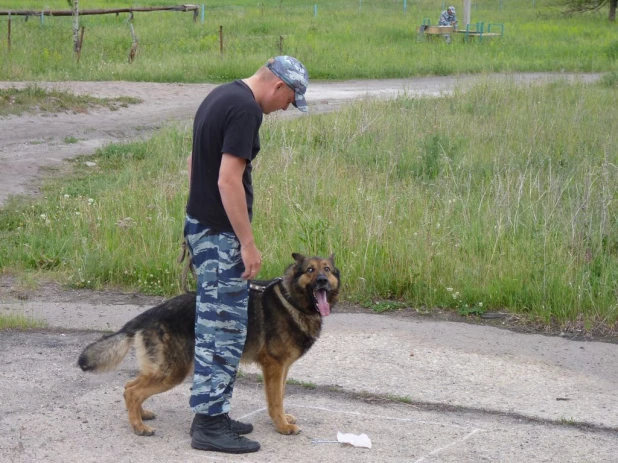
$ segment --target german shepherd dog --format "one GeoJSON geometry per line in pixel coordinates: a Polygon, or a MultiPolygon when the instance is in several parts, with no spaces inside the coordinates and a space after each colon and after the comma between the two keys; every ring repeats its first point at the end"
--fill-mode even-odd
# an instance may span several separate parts
{"type": "MultiPolygon", "coordinates": [[[[339,270],[335,267],[334,258],[308,257],[293,253],[295,262],[286,269],[282,277],[271,280],[257,280],[250,282],[247,335],[241,361],[258,363],[262,369],[269,414],[278,432],[285,434],[299,434],[295,416],[284,413],[283,400],[289,367],[310,349],[320,335],[323,317],[328,316],[338,299],[340,283],[339,270]]],[[[135,346],[140,374],[125,385],[124,397],[131,425],[136,435],[153,435],[155,430],[142,422],[156,418],[155,414],[142,408],[143,402],[151,396],[169,390],[182,382],[193,370],[195,337],[196,293],[186,293],[173,298],[140,314],[128,322],[117,332],[103,337],[85,348],[79,357],[78,364],[83,371],[101,372],[115,368],[127,354],[131,346],[135,346]]]]}

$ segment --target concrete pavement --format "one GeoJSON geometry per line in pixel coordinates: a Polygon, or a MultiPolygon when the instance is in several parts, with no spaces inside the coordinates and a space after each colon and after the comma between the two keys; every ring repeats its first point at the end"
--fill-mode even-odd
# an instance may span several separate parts
{"type": "Polygon", "coordinates": [[[88,306],[72,303],[47,304],[41,301],[0,303],[0,314],[12,311],[47,320],[53,330],[0,333],[0,348],[5,359],[0,370],[0,460],[17,462],[60,461],[101,462],[214,461],[471,462],[486,461],[541,462],[618,462],[617,363],[618,345],[605,343],[572,341],[558,337],[517,333],[492,327],[382,315],[334,313],[326,319],[323,335],[311,351],[292,367],[285,409],[296,416],[303,431],[299,436],[281,436],[275,432],[266,411],[262,385],[256,367],[244,367],[235,392],[232,416],[252,421],[256,427],[252,437],[261,442],[262,450],[256,454],[233,456],[191,450],[187,432],[192,416],[188,407],[189,383],[149,400],[147,406],[160,415],[153,425],[158,432],[151,438],[131,434],[122,397],[123,385],[135,372],[135,362],[128,357],[117,371],[100,375],[84,374],[74,365],[80,350],[101,334],[83,330],[107,328],[113,330],[146,307],[136,305],[88,306]],[[333,442],[338,432],[368,435],[373,445],[371,449],[356,448],[333,442]],[[82,317],[67,317],[82,312],[82,317]]]}

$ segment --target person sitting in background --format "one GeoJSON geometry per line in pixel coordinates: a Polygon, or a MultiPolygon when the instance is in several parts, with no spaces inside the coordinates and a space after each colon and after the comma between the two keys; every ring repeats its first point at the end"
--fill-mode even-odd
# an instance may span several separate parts
{"type": "Polygon", "coordinates": [[[439,26],[456,26],[457,22],[455,8],[454,6],[449,6],[446,10],[442,12],[439,21],[439,26]]]}

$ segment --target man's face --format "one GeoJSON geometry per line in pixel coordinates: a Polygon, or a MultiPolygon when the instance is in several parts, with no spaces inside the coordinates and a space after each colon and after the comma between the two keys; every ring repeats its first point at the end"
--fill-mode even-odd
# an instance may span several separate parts
{"type": "Polygon", "coordinates": [[[453,10],[449,8],[447,11],[448,11],[448,13],[452,15],[453,14],[453,10]]]}
{"type": "Polygon", "coordinates": [[[295,100],[295,93],[293,89],[282,81],[278,80],[274,85],[264,106],[263,111],[266,115],[278,110],[286,110],[295,100]]]}

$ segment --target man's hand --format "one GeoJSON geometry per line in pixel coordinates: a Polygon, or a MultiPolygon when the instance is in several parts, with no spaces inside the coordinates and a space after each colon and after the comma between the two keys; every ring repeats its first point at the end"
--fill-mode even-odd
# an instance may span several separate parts
{"type": "Polygon", "coordinates": [[[241,245],[241,255],[245,268],[245,272],[241,275],[243,279],[255,279],[260,271],[262,263],[261,254],[253,242],[251,245],[241,245]]]}

